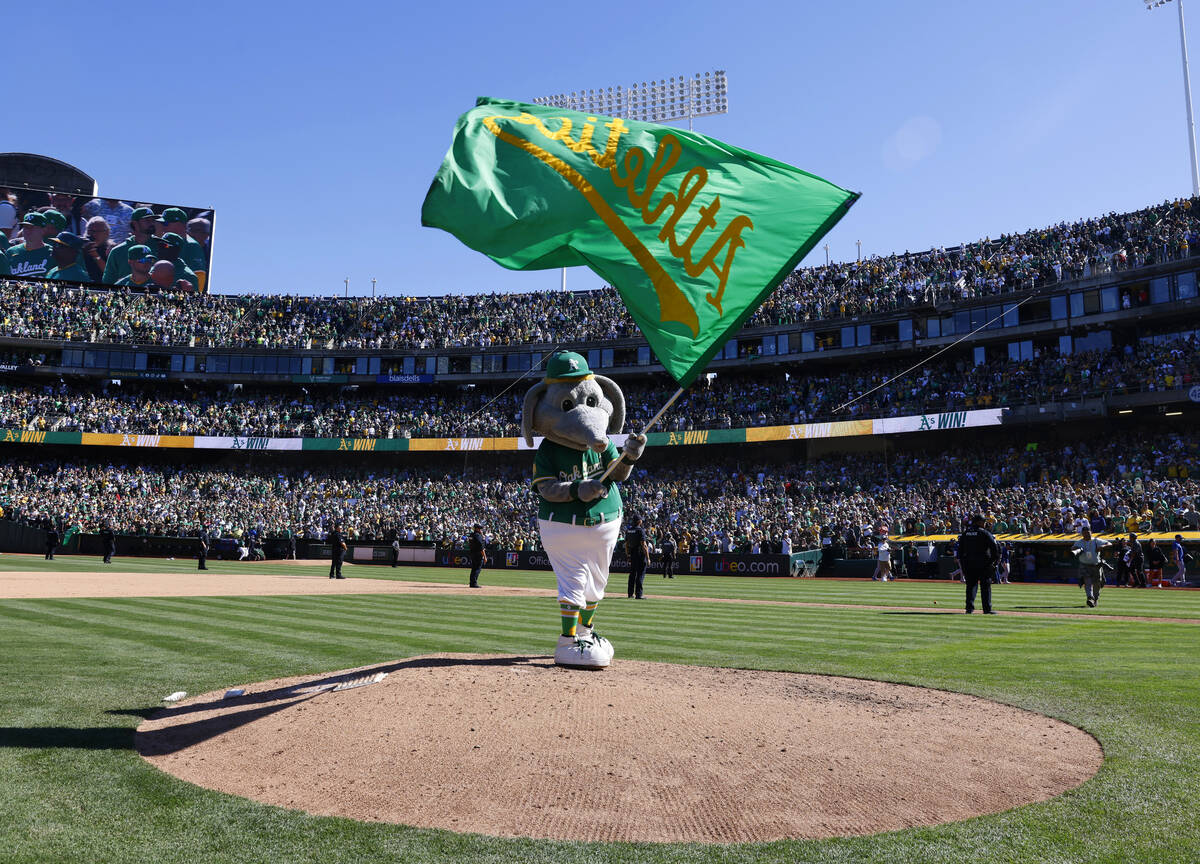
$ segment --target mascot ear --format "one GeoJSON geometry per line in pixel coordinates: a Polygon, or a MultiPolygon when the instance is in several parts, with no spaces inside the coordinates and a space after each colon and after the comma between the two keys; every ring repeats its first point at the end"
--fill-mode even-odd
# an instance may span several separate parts
{"type": "Polygon", "coordinates": [[[525,396],[522,414],[522,436],[528,447],[533,447],[533,420],[537,405],[547,388],[547,383],[543,380],[529,389],[525,396]]]}
{"type": "Polygon", "coordinates": [[[607,430],[609,434],[620,434],[624,427],[626,410],[625,400],[622,391],[616,383],[607,377],[599,375],[594,375],[594,379],[601,388],[605,398],[612,404],[613,409],[607,430]]]}

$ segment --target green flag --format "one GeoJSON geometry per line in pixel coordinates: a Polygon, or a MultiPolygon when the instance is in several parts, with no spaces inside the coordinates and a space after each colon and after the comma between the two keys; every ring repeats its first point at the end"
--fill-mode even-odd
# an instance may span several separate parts
{"type": "Polygon", "coordinates": [[[530,270],[586,265],[615,287],[661,363],[682,387],[690,384],[717,351],[859,197],[855,194],[784,163],[684,130],[530,104],[481,98],[475,108],[458,118],[452,145],[423,203],[422,224],[441,228],[509,269],[530,270]]]}

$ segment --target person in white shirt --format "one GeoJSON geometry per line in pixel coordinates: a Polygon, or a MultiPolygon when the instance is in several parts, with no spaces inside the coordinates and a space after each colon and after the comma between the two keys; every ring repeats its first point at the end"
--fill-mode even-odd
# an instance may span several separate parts
{"type": "Polygon", "coordinates": [[[881,535],[878,540],[876,551],[876,556],[877,564],[872,576],[872,580],[889,581],[891,574],[891,546],[886,535],[881,535]]]}
{"type": "Polygon", "coordinates": [[[1076,557],[1078,565],[1080,581],[1085,590],[1087,606],[1094,607],[1098,605],[1099,594],[1104,581],[1101,565],[1100,550],[1109,544],[1104,540],[1092,538],[1090,527],[1085,524],[1080,529],[1082,539],[1075,542],[1072,547],[1072,552],[1076,557]]]}

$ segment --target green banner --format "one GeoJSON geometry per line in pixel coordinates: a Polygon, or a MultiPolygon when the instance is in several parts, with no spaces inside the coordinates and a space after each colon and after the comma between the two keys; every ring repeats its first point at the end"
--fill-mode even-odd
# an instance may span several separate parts
{"type": "Polygon", "coordinates": [[[509,269],[530,270],[587,265],[616,288],[660,361],[681,386],[687,386],[746,319],[848,210],[858,195],[784,163],[685,130],[517,102],[483,98],[457,121],[452,144],[421,209],[423,225],[440,228],[509,269]]]}
{"type": "Polygon", "coordinates": [[[383,451],[407,451],[409,447],[409,440],[404,438],[386,439],[331,438],[303,438],[301,450],[308,451],[376,452],[383,451]]]}
{"type": "Polygon", "coordinates": [[[0,430],[0,443],[51,444],[80,445],[82,441],[82,433],[76,432],[32,431],[25,430],[0,430]]]}

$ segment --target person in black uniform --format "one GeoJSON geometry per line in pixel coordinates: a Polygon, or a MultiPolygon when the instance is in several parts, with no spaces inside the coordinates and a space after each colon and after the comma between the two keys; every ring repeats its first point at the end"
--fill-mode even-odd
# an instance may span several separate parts
{"type": "Polygon", "coordinates": [[[1129,533],[1128,538],[1128,549],[1126,553],[1127,563],[1133,587],[1138,588],[1147,588],[1147,580],[1144,567],[1145,563],[1145,556],[1143,548],[1135,533],[1129,533]]]}
{"type": "Polygon", "coordinates": [[[46,545],[45,560],[54,560],[54,553],[56,548],[60,541],[60,535],[56,528],[51,523],[46,530],[46,545]]]}
{"type": "Polygon", "coordinates": [[[958,542],[958,556],[966,585],[966,613],[971,614],[974,610],[974,603],[977,590],[981,590],[983,614],[995,614],[991,602],[991,589],[992,579],[1000,558],[1000,552],[994,537],[984,528],[985,518],[982,514],[976,514],[972,519],[971,527],[960,536],[958,542]]]}
{"type": "Polygon", "coordinates": [[[101,542],[104,552],[103,563],[108,564],[112,564],[112,558],[115,554],[116,548],[116,537],[111,525],[106,524],[100,534],[101,542]]]}
{"type": "Polygon", "coordinates": [[[198,535],[198,570],[207,570],[206,562],[210,546],[210,538],[207,528],[202,526],[198,535]]]}
{"type": "Polygon", "coordinates": [[[662,574],[663,578],[674,578],[674,569],[676,561],[677,547],[675,540],[672,534],[668,531],[663,538],[661,547],[662,553],[662,574]]]}
{"type": "Polygon", "coordinates": [[[641,527],[641,517],[636,515],[631,518],[631,527],[627,529],[625,537],[625,546],[630,564],[630,571],[628,583],[628,598],[643,599],[643,585],[645,573],[647,568],[648,550],[644,531],[641,527]]]}
{"type": "Polygon", "coordinates": [[[481,532],[481,525],[475,523],[472,533],[469,538],[469,553],[471,568],[469,579],[469,588],[479,588],[479,578],[483,565],[488,561],[485,546],[485,539],[481,532]]]}
{"type": "Polygon", "coordinates": [[[328,538],[331,548],[331,564],[329,578],[334,579],[344,579],[342,572],[343,561],[347,546],[341,534],[339,526],[335,525],[328,538]]]}

